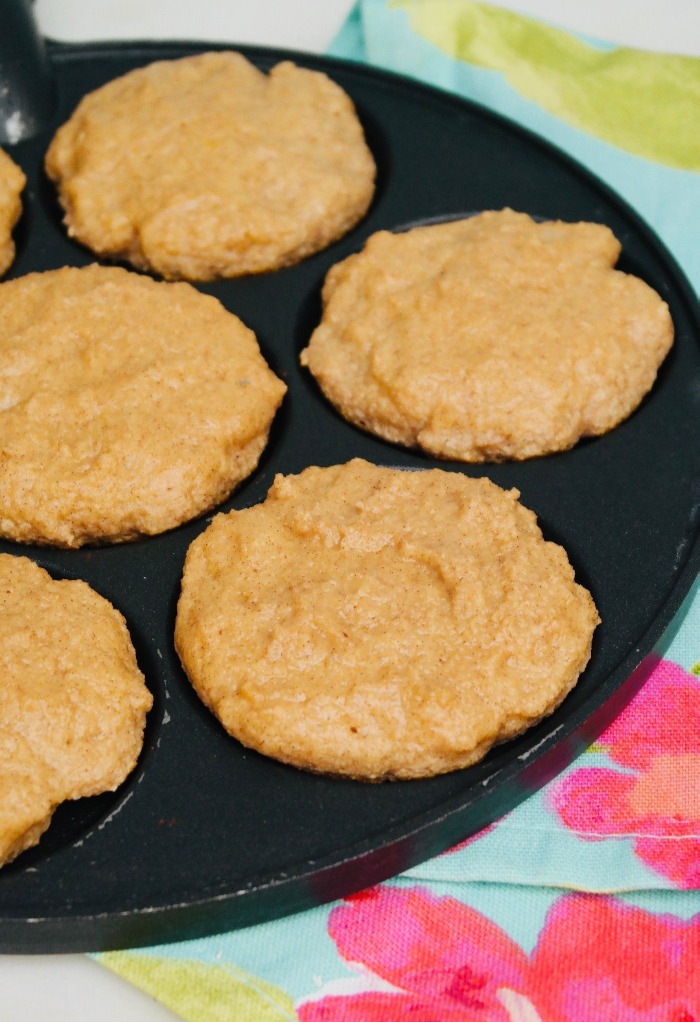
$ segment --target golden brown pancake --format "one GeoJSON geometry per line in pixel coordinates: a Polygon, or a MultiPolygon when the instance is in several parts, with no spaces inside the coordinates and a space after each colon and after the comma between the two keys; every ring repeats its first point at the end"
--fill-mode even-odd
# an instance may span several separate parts
{"type": "Polygon", "coordinates": [[[58,803],[116,789],[133,769],[142,746],[145,719],[153,701],[139,668],[123,616],[83,581],[55,580],[28,558],[0,553],[0,813],[0,866],[39,841],[58,803]]]}
{"type": "Polygon", "coordinates": [[[12,235],[12,231],[20,216],[22,207],[21,202],[21,193],[27,181],[23,172],[4,150],[0,149],[0,275],[4,274],[12,264],[15,254],[15,247],[12,235]]]}
{"type": "Polygon", "coordinates": [[[347,420],[392,442],[423,449],[434,456],[472,462],[526,459],[571,448],[582,437],[604,434],[630,416],[653,385],[658,369],[673,342],[673,328],[667,304],[642,280],[613,269],[621,246],[607,227],[591,223],[538,222],[507,209],[394,234],[384,231],[371,236],[363,250],[331,268],[323,288],[324,316],[301,357],[329,399],[347,420]]]}
{"type": "Polygon", "coordinates": [[[278,476],[263,504],[217,516],[187,551],[176,622],[175,644],[194,689],[231,735],[258,752],[308,770],[370,780],[425,777],[468,766],[481,758],[494,743],[511,738],[552,712],[575,684],[589,657],[598,615],[589,592],[578,584],[563,548],[543,539],[534,514],[519,503],[517,491],[504,491],[491,482],[441,470],[401,471],[354,460],[344,465],[307,469],[297,476],[278,476]]]}
{"type": "Polygon", "coordinates": [[[276,269],[299,261],[347,232],[364,214],[373,196],[375,167],[353,105],[346,93],[325,75],[284,61],[265,74],[236,52],[213,52],[169,61],[159,61],[122,76],[86,96],[53,139],[46,157],[47,174],[57,183],[69,233],[100,256],[125,260],[168,278],[207,280],[276,269]]]}
{"type": "Polygon", "coordinates": [[[217,301],[185,283],[161,283],[122,268],[92,266],[36,273],[0,284],[0,535],[16,541],[75,547],[88,543],[118,542],[169,530],[220,503],[254,469],[266,443],[270,425],[286,389],[262,359],[254,333],[217,301]]]}

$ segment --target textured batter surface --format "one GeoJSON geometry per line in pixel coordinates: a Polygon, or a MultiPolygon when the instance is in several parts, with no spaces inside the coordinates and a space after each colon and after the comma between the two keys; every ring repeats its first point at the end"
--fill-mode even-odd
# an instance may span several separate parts
{"type": "Polygon", "coordinates": [[[26,182],[24,173],[7,154],[4,150],[0,149],[0,275],[4,274],[13,262],[15,253],[15,248],[12,236],[12,231],[21,213],[21,194],[26,182]]]}
{"type": "Polygon", "coordinates": [[[157,282],[120,268],[91,266],[32,274],[0,285],[0,534],[14,540],[76,547],[88,542],[116,542],[165,531],[221,502],[256,466],[285,387],[264,362],[253,333],[213,298],[199,293],[190,284],[157,282]]]}
{"type": "Polygon", "coordinates": [[[621,247],[608,227],[591,223],[535,222],[527,215],[504,210],[396,234],[381,231],[370,238],[363,250],[331,268],[323,289],[324,315],[301,358],[330,400],[348,420],[395,443],[421,447],[435,456],[474,462],[524,459],[570,448],[582,437],[604,434],[630,415],[651,387],[674,338],[668,306],[640,279],[613,269],[621,247]]]}
{"type": "Polygon", "coordinates": [[[217,52],[152,64],[118,78],[85,97],[56,135],[46,155],[46,172],[57,183],[69,233],[101,256],[127,259],[140,268],[150,268],[166,277],[203,280],[271,270],[294,262],[324,247],[350,229],[366,211],[374,190],[375,165],[348,94],[323,74],[282,62],[265,75],[238,53],[217,52]]]}
{"type": "Polygon", "coordinates": [[[533,513],[518,503],[516,491],[504,491],[487,480],[436,470],[412,472],[380,468],[356,459],[346,465],[308,469],[297,476],[277,477],[263,505],[217,517],[189,548],[176,620],[176,647],[195,690],[233,736],[260,752],[303,768],[372,780],[432,775],[468,765],[482,757],[493,743],[512,737],[553,710],[573,686],[588,660],[598,615],[590,594],[577,583],[563,548],[543,539],[533,513]]]}
{"type": "Polygon", "coordinates": [[[146,715],[153,702],[138,666],[123,616],[84,582],[55,580],[28,558],[0,554],[0,866],[39,841],[58,803],[116,789],[135,766],[142,745],[146,715]]]}

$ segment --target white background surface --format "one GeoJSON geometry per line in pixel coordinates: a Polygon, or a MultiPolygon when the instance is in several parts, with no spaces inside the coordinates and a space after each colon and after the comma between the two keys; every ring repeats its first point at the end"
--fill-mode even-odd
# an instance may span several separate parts
{"type": "MultiPolygon", "coordinates": [[[[350,0],[149,0],[36,0],[35,9],[42,33],[62,41],[139,38],[181,38],[244,44],[252,43],[309,51],[322,51],[328,46],[353,4],[350,0]]],[[[176,1016],[83,955],[52,956],[0,956],[0,1022],[171,1022],[176,1016]]],[[[500,6],[542,17],[561,26],[624,44],[700,56],[700,2],[694,0],[551,0],[502,0],[500,6]]]]}

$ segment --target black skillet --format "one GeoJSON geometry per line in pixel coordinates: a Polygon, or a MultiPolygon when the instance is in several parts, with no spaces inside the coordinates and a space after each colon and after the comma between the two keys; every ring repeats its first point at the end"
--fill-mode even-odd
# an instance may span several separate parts
{"type": "MultiPolygon", "coordinates": [[[[285,57],[330,74],[354,99],[379,167],[377,196],[365,220],[344,239],[299,265],[273,274],[204,286],[256,331],[264,354],[290,388],[260,467],[223,508],[244,507],[262,500],[275,474],[362,457],[378,463],[415,467],[436,464],[419,453],[400,449],[364,434],[337,417],[297,361],[319,315],[321,282],[331,264],[359,248],[369,233],[507,205],[538,217],[608,223],[623,243],[621,268],[641,276],[670,303],[677,339],[652,392],[631,419],[609,434],[562,454],[524,463],[476,468],[445,462],[445,470],[487,475],[503,487],[515,486],[538,516],[545,535],[566,546],[579,578],[592,592],[602,616],[590,663],[574,691],[555,714],[520,738],[494,749],[478,766],[431,780],[373,785],[309,775],[246,751],[228,736],[195,697],[179,665],[171,639],[184,551],[208,521],[200,519],[161,537],[112,548],[57,551],[0,543],[0,550],[28,555],[57,576],[85,579],[124,613],[155,701],[139,766],[119,792],[61,806],[40,845],[0,871],[0,952],[84,951],[164,942],[252,924],[327,901],[395,875],[481,829],[541,786],[574,758],[620,710],[645,678],[647,656],[673,618],[697,576],[700,554],[697,536],[700,476],[697,418],[700,389],[700,322],[697,301],[676,264],[637,214],[587,171],[535,136],[471,103],[404,78],[320,57],[245,47],[246,55],[264,70],[285,57]]],[[[194,44],[49,45],[46,59],[50,70],[48,89],[33,98],[33,129],[8,150],[27,172],[26,209],[16,233],[19,251],[11,275],[93,261],[91,255],[65,236],[54,194],[42,171],[42,159],[52,133],[87,91],[143,63],[213,48],[194,44]]]]}

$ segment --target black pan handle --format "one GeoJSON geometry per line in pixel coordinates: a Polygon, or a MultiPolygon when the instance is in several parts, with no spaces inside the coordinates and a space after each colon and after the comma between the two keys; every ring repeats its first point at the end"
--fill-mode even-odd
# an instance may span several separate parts
{"type": "Polygon", "coordinates": [[[48,124],[54,111],[55,99],[54,83],[48,53],[34,17],[31,0],[0,0],[0,144],[12,144],[35,136],[48,124]]]}

